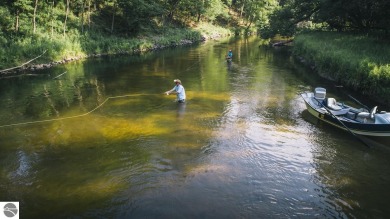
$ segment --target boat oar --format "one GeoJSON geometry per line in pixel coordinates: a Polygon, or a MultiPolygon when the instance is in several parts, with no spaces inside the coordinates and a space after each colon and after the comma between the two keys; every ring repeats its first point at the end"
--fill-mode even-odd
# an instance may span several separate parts
{"type": "Polygon", "coordinates": [[[349,97],[357,103],[359,104],[369,111],[370,111],[370,108],[369,108],[365,105],[361,103],[361,102],[354,98],[350,95],[347,96],[349,97]]]}
{"type": "Polygon", "coordinates": [[[322,107],[334,118],[343,126],[344,126],[345,129],[352,135],[362,143],[366,146],[370,148],[370,146],[355,134],[340,120],[328,109],[323,105],[323,103],[318,100],[314,98],[312,99],[314,99],[320,104],[321,104],[322,107]]]}
{"type": "MultiPolygon", "coordinates": [[[[369,111],[370,111],[370,108],[363,104],[358,100],[353,97],[342,90],[341,90],[342,92],[358,104],[360,105],[369,111]]],[[[343,88],[343,86],[339,86],[335,85],[335,87],[339,88],[343,88]]]]}

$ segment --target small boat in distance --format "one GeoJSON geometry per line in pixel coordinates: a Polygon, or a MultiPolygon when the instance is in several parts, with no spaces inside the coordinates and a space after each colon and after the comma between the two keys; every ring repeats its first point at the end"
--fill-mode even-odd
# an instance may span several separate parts
{"type": "Polygon", "coordinates": [[[314,92],[306,92],[301,94],[305,102],[306,107],[310,114],[327,123],[344,130],[349,131],[357,135],[390,137],[390,113],[385,111],[377,112],[377,106],[374,107],[369,111],[363,108],[359,109],[338,102],[333,98],[326,98],[326,88],[317,87],[314,92]]]}

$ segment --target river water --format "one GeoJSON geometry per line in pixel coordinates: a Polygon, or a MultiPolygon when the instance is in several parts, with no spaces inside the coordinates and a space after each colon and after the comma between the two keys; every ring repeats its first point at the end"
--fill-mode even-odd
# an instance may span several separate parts
{"type": "Polygon", "coordinates": [[[242,39],[227,39],[181,48],[175,48],[134,56],[107,57],[76,62],[39,72],[39,76],[1,79],[0,86],[0,201],[19,201],[21,218],[386,218],[390,213],[390,204],[386,201],[390,194],[390,149],[380,144],[368,148],[349,134],[319,122],[308,114],[299,93],[312,90],[317,86],[327,87],[329,95],[347,102],[344,89],[335,88],[334,83],[318,78],[314,73],[294,62],[287,49],[269,48],[255,38],[242,39]],[[171,89],[175,78],[181,79],[186,90],[188,101],[184,104],[176,104],[174,95],[167,96],[162,93],[171,89]],[[233,63],[228,64],[224,58],[229,48],[234,51],[233,63]]]}

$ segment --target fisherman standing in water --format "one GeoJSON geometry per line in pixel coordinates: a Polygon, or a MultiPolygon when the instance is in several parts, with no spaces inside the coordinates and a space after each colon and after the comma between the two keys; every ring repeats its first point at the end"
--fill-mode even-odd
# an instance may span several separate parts
{"type": "Polygon", "coordinates": [[[228,52],[226,59],[231,60],[232,60],[233,54],[231,48],[228,52]]]}
{"type": "Polygon", "coordinates": [[[184,103],[186,98],[185,90],[181,83],[182,82],[178,79],[175,79],[174,82],[176,85],[170,90],[165,92],[166,95],[168,95],[172,93],[176,93],[177,97],[177,102],[182,103],[184,103]]]}

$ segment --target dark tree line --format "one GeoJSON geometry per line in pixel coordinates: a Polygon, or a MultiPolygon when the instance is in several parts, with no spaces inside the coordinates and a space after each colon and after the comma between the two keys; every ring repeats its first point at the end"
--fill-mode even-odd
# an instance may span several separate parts
{"type": "Polygon", "coordinates": [[[386,0],[299,0],[279,0],[279,7],[274,10],[269,17],[269,23],[260,25],[265,37],[274,35],[279,33],[283,35],[291,36],[301,28],[325,28],[330,30],[345,31],[372,32],[372,31],[388,33],[390,29],[390,1],[386,0]]]}

